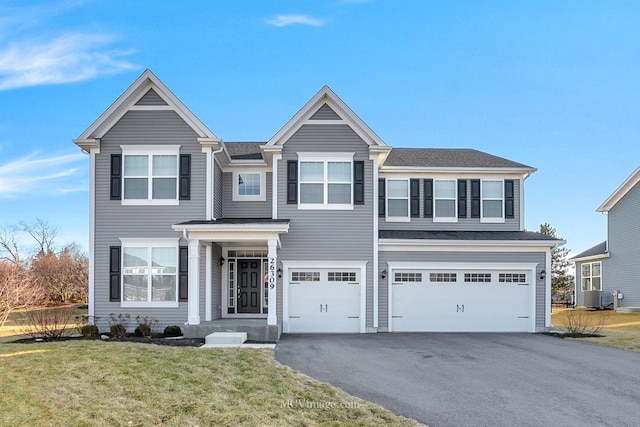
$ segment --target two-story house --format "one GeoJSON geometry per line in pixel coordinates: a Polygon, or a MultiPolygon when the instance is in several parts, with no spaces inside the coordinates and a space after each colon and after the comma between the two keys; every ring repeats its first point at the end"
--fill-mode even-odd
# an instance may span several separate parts
{"type": "Polygon", "coordinates": [[[124,313],[154,317],[163,325],[180,324],[188,335],[202,335],[214,330],[248,330],[250,339],[276,341],[281,333],[332,332],[461,331],[543,331],[550,323],[550,249],[563,242],[524,229],[524,182],[535,168],[471,149],[409,149],[389,147],[326,85],[267,142],[224,142],[206,126],[148,69],[74,142],[90,155],[90,249],[89,310],[103,329],[109,314],[124,313]]]}

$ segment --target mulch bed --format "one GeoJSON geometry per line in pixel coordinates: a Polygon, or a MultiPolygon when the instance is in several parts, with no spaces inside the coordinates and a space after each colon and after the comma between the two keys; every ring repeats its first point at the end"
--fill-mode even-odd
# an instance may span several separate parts
{"type": "Polygon", "coordinates": [[[147,337],[127,336],[119,338],[111,337],[104,340],[99,338],[91,339],[86,339],[82,337],[62,337],[54,339],[39,341],[33,338],[24,338],[13,341],[11,343],[27,344],[47,342],[65,341],[74,340],[97,340],[111,342],[132,342],[158,345],[182,347],[198,347],[204,344],[204,339],[200,338],[172,338],[170,339],[159,336],[147,337]]]}

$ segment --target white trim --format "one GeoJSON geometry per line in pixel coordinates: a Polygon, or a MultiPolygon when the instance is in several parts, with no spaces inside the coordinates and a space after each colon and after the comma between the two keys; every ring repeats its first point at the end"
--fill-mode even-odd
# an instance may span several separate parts
{"type": "Polygon", "coordinates": [[[282,261],[283,276],[282,280],[283,292],[283,305],[282,309],[283,315],[283,333],[289,333],[289,275],[290,269],[309,268],[327,269],[336,268],[360,269],[360,333],[366,333],[366,285],[367,281],[366,270],[367,261],[282,261]]]}
{"type": "Polygon", "coordinates": [[[411,222],[411,197],[410,178],[389,178],[385,180],[385,222],[411,222]],[[393,216],[389,216],[389,200],[403,200],[405,197],[395,197],[391,198],[389,195],[389,191],[388,187],[390,181],[402,181],[406,182],[407,186],[407,193],[406,197],[407,203],[407,217],[393,216]]]}
{"type": "Polygon", "coordinates": [[[308,119],[303,122],[305,124],[319,124],[323,125],[342,124],[347,124],[349,123],[342,119],[324,119],[320,120],[316,119],[308,119]]]}
{"type": "Polygon", "coordinates": [[[244,169],[242,170],[234,170],[232,173],[232,201],[266,201],[266,171],[259,171],[248,169],[244,169]],[[260,184],[260,193],[257,195],[242,195],[238,194],[239,189],[238,176],[241,174],[254,174],[259,176],[260,184]]]}
{"type": "Polygon", "coordinates": [[[446,251],[500,252],[529,252],[554,247],[558,245],[558,241],[500,241],[446,240],[430,240],[426,241],[421,239],[404,240],[396,239],[379,239],[379,252],[416,252],[434,250],[439,252],[446,251]]]}
{"type": "Polygon", "coordinates": [[[621,199],[640,181],[640,166],[634,170],[613,193],[597,208],[596,212],[607,213],[621,199]]]}
{"type": "Polygon", "coordinates": [[[379,232],[379,221],[378,212],[379,208],[378,179],[378,154],[373,154],[369,156],[372,162],[373,188],[373,231],[372,235],[373,239],[373,256],[372,275],[373,297],[373,327],[378,329],[379,323],[379,278],[378,274],[379,254],[379,248],[378,246],[379,240],[378,236],[379,232]]]}
{"type": "Polygon", "coordinates": [[[128,107],[129,112],[130,111],[166,111],[168,110],[173,111],[174,107],[170,105],[135,105],[135,104],[128,107]]]}
{"type": "MultiPolygon", "coordinates": [[[[440,271],[455,270],[480,270],[503,271],[527,271],[531,276],[530,284],[531,288],[530,295],[530,305],[531,315],[529,328],[529,332],[536,332],[536,300],[537,276],[536,272],[538,263],[501,263],[469,262],[387,262],[388,280],[388,332],[393,332],[393,303],[392,278],[395,270],[436,270],[440,271]]],[[[549,284],[548,290],[550,291],[550,273],[547,277],[549,284]]],[[[550,304],[550,293],[549,295],[546,304],[550,304]]],[[[550,257],[550,250],[546,252],[550,257]]]]}
{"type": "Polygon", "coordinates": [[[123,154],[130,155],[141,155],[164,154],[174,154],[178,153],[182,145],[120,145],[123,154]]]}
{"type": "Polygon", "coordinates": [[[516,174],[519,176],[526,176],[538,170],[535,168],[493,168],[471,167],[432,167],[410,166],[383,166],[379,169],[381,173],[405,173],[414,175],[417,173],[425,174],[425,175],[437,173],[464,175],[473,176],[491,174],[503,176],[506,174],[516,174]]]}
{"type": "Polygon", "coordinates": [[[188,325],[196,325],[200,324],[200,309],[199,304],[200,296],[199,292],[200,282],[200,244],[199,240],[189,238],[188,254],[189,258],[188,287],[188,325]]]}
{"type": "MultiPolygon", "coordinates": [[[[276,272],[278,264],[277,259],[277,246],[278,242],[272,239],[268,241],[268,257],[267,264],[269,268],[268,275],[268,301],[269,301],[267,309],[267,325],[277,325],[277,277],[276,272]]],[[[261,308],[263,305],[261,298],[261,308]]]]}
{"type": "MultiPolygon", "coordinates": [[[[546,251],[545,258],[545,302],[544,306],[545,312],[545,328],[550,328],[551,324],[551,290],[552,268],[552,258],[551,249],[546,251]]],[[[574,294],[574,297],[577,297],[577,294],[574,294]]],[[[537,284],[537,277],[535,281],[537,284]]]]}
{"type": "MultiPolygon", "coordinates": [[[[519,184],[519,196],[520,202],[519,211],[516,213],[519,214],[520,222],[520,231],[525,231],[525,211],[524,206],[525,202],[524,191],[524,179],[520,178],[520,179],[516,180],[519,184]]],[[[514,215],[516,214],[514,206],[514,215]]]]}
{"type": "Polygon", "coordinates": [[[146,247],[150,246],[159,247],[170,247],[174,246],[177,248],[179,244],[179,236],[174,238],[119,238],[122,246],[127,246],[134,247],[132,246],[142,247],[142,246],[146,247]]]}
{"type": "Polygon", "coordinates": [[[275,152],[272,156],[272,202],[272,219],[278,219],[278,161],[282,159],[281,153],[275,154],[275,152]]]}
{"type": "Polygon", "coordinates": [[[88,313],[90,322],[93,324],[95,320],[95,222],[96,210],[95,206],[96,166],[96,154],[99,154],[99,148],[94,148],[89,151],[90,160],[89,181],[89,245],[88,274],[88,313]]]}
{"type": "Polygon", "coordinates": [[[607,253],[603,254],[599,254],[578,258],[572,258],[568,260],[568,261],[572,263],[581,262],[593,261],[608,258],[610,257],[610,253],[607,253]]]}
{"type": "Polygon", "coordinates": [[[205,321],[212,321],[212,244],[208,242],[205,246],[205,321]]]}
{"type": "Polygon", "coordinates": [[[202,152],[205,153],[206,158],[205,191],[205,217],[207,220],[211,220],[213,216],[213,198],[214,170],[213,172],[214,165],[212,151],[212,147],[208,145],[202,147],[202,152]]]}

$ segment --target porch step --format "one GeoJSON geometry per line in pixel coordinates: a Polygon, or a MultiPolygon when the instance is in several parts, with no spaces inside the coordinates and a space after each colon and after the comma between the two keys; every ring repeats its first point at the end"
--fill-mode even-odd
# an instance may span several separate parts
{"type": "Polygon", "coordinates": [[[210,334],[205,337],[205,344],[217,344],[215,345],[226,344],[239,345],[243,343],[247,340],[247,332],[215,332],[210,334]]]}

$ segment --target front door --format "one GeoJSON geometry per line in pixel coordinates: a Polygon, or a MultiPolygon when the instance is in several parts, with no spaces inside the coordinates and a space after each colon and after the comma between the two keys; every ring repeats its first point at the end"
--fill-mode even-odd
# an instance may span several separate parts
{"type": "Polygon", "coordinates": [[[237,261],[239,266],[237,274],[238,274],[237,295],[237,313],[260,313],[260,307],[262,283],[260,275],[261,271],[261,261],[258,259],[241,259],[237,261]]]}

